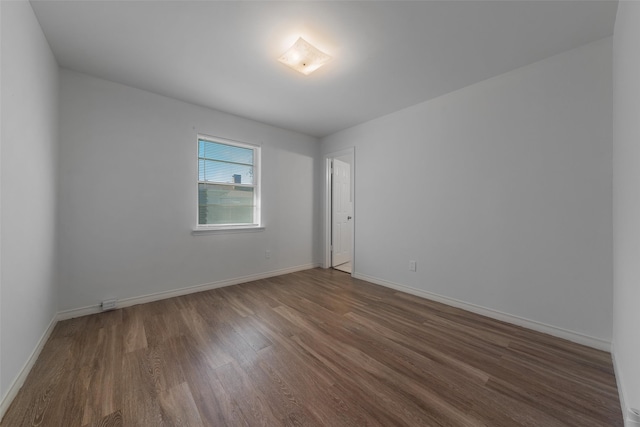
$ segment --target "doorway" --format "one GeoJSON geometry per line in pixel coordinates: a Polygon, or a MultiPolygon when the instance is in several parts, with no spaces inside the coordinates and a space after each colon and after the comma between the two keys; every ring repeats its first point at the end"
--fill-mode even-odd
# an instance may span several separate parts
{"type": "Polygon", "coordinates": [[[354,225],[355,221],[354,210],[354,148],[342,152],[332,153],[326,156],[327,172],[326,182],[327,186],[326,198],[327,230],[325,241],[325,266],[348,273],[353,275],[354,259],[354,225]]]}

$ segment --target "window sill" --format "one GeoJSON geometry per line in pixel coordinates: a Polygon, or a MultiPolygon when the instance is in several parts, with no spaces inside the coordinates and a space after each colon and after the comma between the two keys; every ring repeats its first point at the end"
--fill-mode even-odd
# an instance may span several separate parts
{"type": "Polygon", "coordinates": [[[232,226],[228,227],[200,227],[192,229],[192,235],[225,234],[239,233],[256,232],[260,232],[265,230],[265,226],[232,226]]]}

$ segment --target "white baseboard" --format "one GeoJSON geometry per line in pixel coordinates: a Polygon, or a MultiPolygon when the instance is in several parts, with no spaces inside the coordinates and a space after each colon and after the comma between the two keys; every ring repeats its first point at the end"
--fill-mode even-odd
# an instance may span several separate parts
{"type": "MultiPolygon", "coordinates": [[[[198,285],[155,293],[146,295],[122,299],[117,301],[117,308],[121,308],[165,299],[218,288],[234,285],[248,282],[315,268],[319,266],[319,263],[307,264],[255,274],[198,285]]],[[[64,320],[102,312],[100,304],[79,308],[62,311],[58,313],[57,320],[64,320]]]]}
{"type": "Polygon", "coordinates": [[[426,291],[391,282],[354,272],[353,277],[386,287],[441,303],[502,321],[561,338],[597,349],[609,352],[611,349],[611,342],[604,340],[561,328],[495,310],[426,291]]]}
{"type": "Polygon", "coordinates": [[[57,316],[54,316],[49,325],[41,337],[32,353],[10,386],[7,392],[0,402],[0,421],[3,418],[7,410],[15,397],[24,384],[25,381],[33,366],[37,360],[45,344],[48,340],[57,322],[57,316]]]}
{"type": "Polygon", "coordinates": [[[615,344],[615,340],[611,345],[611,353],[618,392],[625,427],[640,427],[640,422],[635,421],[630,418],[631,413],[631,409],[627,406],[626,402],[624,382],[622,374],[617,360],[617,356],[615,344]]]}

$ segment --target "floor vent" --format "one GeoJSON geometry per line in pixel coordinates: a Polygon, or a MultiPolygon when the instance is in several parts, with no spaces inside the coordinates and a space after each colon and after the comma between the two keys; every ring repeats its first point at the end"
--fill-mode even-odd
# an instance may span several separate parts
{"type": "Polygon", "coordinates": [[[116,309],[117,304],[117,300],[115,299],[108,299],[110,300],[105,300],[101,302],[101,307],[102,311],[106,311],[116,309]]]}

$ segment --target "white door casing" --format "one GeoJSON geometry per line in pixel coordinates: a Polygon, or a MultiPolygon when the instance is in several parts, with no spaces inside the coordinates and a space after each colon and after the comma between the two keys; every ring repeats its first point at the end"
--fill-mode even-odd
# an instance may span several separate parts
{"type": "Polygon", "coordinates": [[[332,183],[332,266],[336,266],[347,262],[351,260],[352,228],[352,209],[350,175],[351,173],[349,164],[336,159],[333,160],[332,183]]]}

